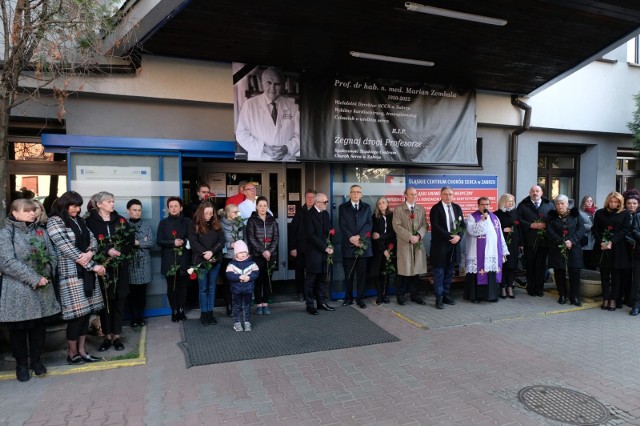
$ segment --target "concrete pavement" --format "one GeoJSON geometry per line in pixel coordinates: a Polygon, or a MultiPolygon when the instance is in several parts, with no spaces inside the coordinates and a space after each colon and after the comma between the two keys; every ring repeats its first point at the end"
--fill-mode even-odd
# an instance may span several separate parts
{"type": "MultiPolygon", "coordinates": [[[[184,356],[176,344],[181,339],[179,327],[167,318],[151,318],[146,331],[146,365],[52,376],[23,383],[12,380],[0,381],[0,425],[118,424],[147,425],[321,425],[344,424],[541,425],[558,424],[526,409],[516,398],[522,387],[540,384],[559,386],[589,394],[615,414],[607,424],[640,424],[640,353],[640,317],[629,317],[627,308],[613,312],[592,308],[576,309],[556,304],[555,296],[528,297],[519,289],[516,299],[476,305],[461,300],[442,311],[434,309],[432,296],[427,306],[370,305],[360,312],[402,340],[395,343],[190,368],[186,370],[184,356]]],[[[273,305],[274,316],[286,304],[273,305]]]]}

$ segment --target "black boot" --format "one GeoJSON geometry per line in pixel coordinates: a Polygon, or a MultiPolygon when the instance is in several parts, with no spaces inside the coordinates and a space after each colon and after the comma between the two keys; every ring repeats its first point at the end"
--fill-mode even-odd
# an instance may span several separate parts
{"type": "Polygon", "coordinates": [[[208,312],[208,323],[211,325],[215,325],[217,324],[217,320],[216,320],[212,311],[210,312],[208,312]]]}
{"type": "Polygon", "coordinates": [[[36,376],[38,377],[46,375],[47,371],[46,367],[43,365],[39,357],[37,358],[32,358],[30,362],[30,367],[33,371],[36,376]]]}
{"type": "Polygon", "coordinates": [[[184,308],[180,307],[178,310],[177,317],[179,321],[184,320],[186,320],[186,314],[184,310],[184,308]]]}
{"type": "Polygon", "coordinates": [[[232,315],[232,309],[231,305],[227,305],[226,308],[226,315],[229,317],[233,316],[232,315]]]}
{"type": "Polygon", "coordinates": [[[200,319],[200,321],[203,326],[207,326],[210,324],[209,315],[211,313],[207,312],[201,312],[200,319]]]}
{"type": "Polygon", "coordinates": [[[173,322],[177,322],[179,321],[178,316],[178,311],[174,310],[171,315],[171,321],[173,322]]]}
{"type": "Polygon", "coordinates": [[[16,359],[16,376],[17,380],[21,382],[25,382],[29,381],[30,377],[30,373],[27,365],[27,359],[19,358],[21,359],[16,359]]]}
{"type": "Polygon", "coordinates": [[[40,359],[44,349],[44,345],[46,334],[46,328],[43,322],[39,322],[35,327],[30,330],[28,339],[29,343],[30,367],[34,372],[36,376],[42,376],[47,373],[47,369],[42,363],[40,359]]]}

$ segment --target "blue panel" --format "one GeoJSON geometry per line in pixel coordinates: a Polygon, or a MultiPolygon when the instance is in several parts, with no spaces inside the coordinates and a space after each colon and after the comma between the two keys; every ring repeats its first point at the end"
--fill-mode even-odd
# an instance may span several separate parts
{"type": "Polygon", "coordinates": [[[119,137],[95,136],[47,134],[42,134],[42,145],[49,151],[56,151],[60,148],[67,148],[71,147],[89,149],[120,149],[144,151],[179,151],[185,153],[193,153],[200,157],[228,158],[233,160],[235,156],[236,141],[230,141],[182,140],[176,139],[127,138],[119,137]]]}

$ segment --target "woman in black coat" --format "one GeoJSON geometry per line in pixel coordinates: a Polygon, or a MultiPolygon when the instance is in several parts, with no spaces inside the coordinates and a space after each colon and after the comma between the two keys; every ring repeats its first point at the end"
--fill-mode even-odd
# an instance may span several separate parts
{"type": "Polygon", "coordinates": [[[518,264],[518,259],[521,243],[520,228],[518,225],[515,198],[512,194],[505,193],[500,198],[498,204],[498,209],[494,213],[500,221],[503,234],[510,254],[507,257],[503,265],[502,281],[500,284],[501,293],[499,297],[503,299],[508,297],[514,300],[515,296],[513,291],[515,275],[518,264]]]}
{"type": "Polygon", "coordinates": [[[580,277],[580,270],[584,265],[580,242],[585,232],[583,220],[577,208],[568,209],[569,201],[566,195],[558,195],[554,200],[556,209],[549,212],[547,219],[547,224],[545,235],[549,243],[548,265],[554,269],[554,276],[559,295],[558,303],[565,304],[567,300],[567,293],[566,278],[568,273],[570,290],[569,295],[571,305],[582,306],[579,293],[580,277]]]}
{"type": "Polygon", "coordinates": [[[171,320],[175,322],[186,319],[185,310],[188,278],[187,277],[187,269],[189,268],[190,254],[186,247],[190,220],[182,216],[183,202],[180,197],[168,197],[167,202],[169,216],[159,222],[156,243],[162,249],[161,258],[161,273],[165,275],[167,286],[167,296],[172,312],[171,320]]]}
{"type": "Polygon", "coordinates": [[[114,194],[102,191],[91,197],[95,208],[89,211],[89,216],[86,220],[86,224],[98,241],[98,248],[93,260],[106,267],[107,273],[101,280],[105,307],[100,313],[101,327],[106,337],[98,349],[100,352],[108,350],[112,346],[118,351],[125,349],[121,337],[125,302],[129,294],[129,258],[135,243],[135,231],[128,223],[126,219],[118,214],[114,209],[114,194]]]}
{"type": "Polygon", "coordinates": [[[261,196],[256,199],[256,210],[247,221],[246,230],[247,243],[250,254],[258,266],[260,270],[259,276],[255,283],[255,301],[258,315],[267,314],[271,314],[268,304],[272,291],[271,287],[270,270],[277,265],[277,252],[279,236],[279,232],[278,225],[275,218],[268,212],[268,202],[266,197],[261,196]]]}
{"type": "Polygon", "coordinates": [[[393,256],[396,243],[396,235],[392,225],[393,219],[393,214],[389,208],[388,200],[384,197],[380,197],[377,201],[372,218],[372,246],[373,256],[369,260],[368,268],[370,277],[374,280],[377,292],[376,304],[390,303],[387,292],[391,277],[385,275],[385,270],[388,258],[391,258],[395,269],[396,256],[393,256]]]}
{"type": "Polygon", "coordinates": [[[624,209],[624,198],[619,192],[612,192],[607,196],[603,208],[596,211],[592,231],[595,237],[594,254],[600,268],[603,293],[603,302],[602,309],[612,311],[616,310],[616,300],[619,289],[621,270],[630,267],[625,238],[630,229],[630,213],[624,209]]]}

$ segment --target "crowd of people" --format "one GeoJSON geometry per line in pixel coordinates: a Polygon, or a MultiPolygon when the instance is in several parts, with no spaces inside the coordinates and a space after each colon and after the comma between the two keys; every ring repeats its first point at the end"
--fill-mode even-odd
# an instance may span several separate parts
{"type": "MultiPolygon", "coordinates": [[[[29,198],[14,199],[0,236],[0,320],[9,330],[11,351],[16,361],[16,376],[21,382],[48,372],[41,360],[47,322],[60,317],[66,322],[67,364],[96,363],[103,359],[88,353],[85,343],[91,315],[99,315],[104,338],[97,351],[124,350],[122,330],[126,306],[130,314],[132,327],[143,326],[147,287],[152,279],[150,248],[157,244],[161,251],[161,272],[165,277],[172,322],[184,321],[189,280],[197,280],[201,325],[206,326],[217,324],[213,313],[219,277],[227,316],[232,316],[234,331],[251,331],[251,300],[255,301],[255,315],[271,315],[272,273],[278,262],[279,229],[266,197],[257,197],[255,184],[242,182],[237,195],[229,198],[223,210],[217,211],[206,184],[198,186],[198,200],[188,206],[190,217],[183,215],[184,202],[179,196],[166,198],[167,216],[160,221],[154,237],[150,224],[142,218],[142,201],[132,198],[126,205],[128,219],[115,212],[115,195],[102,191],[90,197],[85,215],[80,215],[84,199],[75,191],[66,192],[56,200],[48,218],[42,205],[29,198]]],[[[547,200],[539,186],[532,186],[527,197],[517,204],[512,194],[502,194],[494,211],[488,196],[477,199],[477,210],[465,218],[451,187],[442,187],[439,200],[428,212],[417,201],[417,189],[408,186],[402,203],[392,210],[386,197],[378,198],[373,209],[364,201],[361,185],[351,185],[347,200],[337,208],[345,293],[343,304],[366,308],[365,286],[372,282],[377,290],[376,305],[390,303],[389,288],[396,288],[396,303],[425,305],[422,275],[426,274],[428,259],[432,269],[436,309],[457,304],[450,291],[456,265],[465,265],[464,299],[475,303],[513,298],[516,270],[525,266],[528,295],[542,296],[548,268],[553,268],[559,303],[581,306],[579,287],[581,269],[600,269],[603,294],[602,310],[613,311],[627,304],[635,317],[640,311],[640,192],[610,193],[599,210],[591,196],[584,197],[579,207],[573,207],[565,194],[547,200]],[[428,231],[432,231],[429,257],[424,242],[428,231]]],[[[290,226],[288,248],[296,263],[296,285],[310,315],[336,310],[327,301],[327,286],[332,274],[335,230],[327,209],[328,195],[307,189],[303,206],[297,210],[290,226]]]]}

